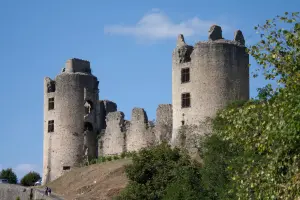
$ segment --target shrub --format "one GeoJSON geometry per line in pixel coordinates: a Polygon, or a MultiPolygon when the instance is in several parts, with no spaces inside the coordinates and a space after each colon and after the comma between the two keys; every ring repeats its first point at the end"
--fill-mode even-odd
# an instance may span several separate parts
{"type": "Polygon", "coordinates": [[[109,157],[106,157],[107,161],[112,161],[112,157],[111,156],[107,156],[109,157]]]}
{"type": "Polygon", "coordinates": [[[126,157],[126,152],[122,152],[120,156],[122,159],[126,157]]]}
{"type": "Polygon", "coordinates": [[[102,158],[104,157],[98,157],[97,162],[98,163],[102,163],[103,159],[102,158]]]}
{"type": "Polygon", "coordinates": [[[41,179],[40,175],[36,172],[30,172],[24,176],[21,180],[21,185],[26,186],[33,186],[35,182],[41,179]]]}
{"type": "Polygon", "coordinates": [[[15,173],[13,172],[12,168],[6,168],[8,169],[3,169],[0,173],[0,179],[7,179],[8,181],[8,183],[13,184],[17,184],[17,177],[15,173]]]}
{"type": "Polygon", "coordinates": [[[129,184],[127,186],[116,199],[123,200],[146,199],[144,200],[161,199],[174,199],[173,191],[185,192],[182,195],[182,199],[196,200],[201,198],[202,193],[201,186],[200,166],[196,162],[192,161],[188,155],[177,148],[173,149],[167,144],[163,143],[162,145],[141,150],[138,154],[134,154],[132,164],[126,167],[126,174],[129,180],[129,184]],[[192,197],[190,198],[184,198],[186,197],[192,197]],[[183,187],[184,189],[179,189],[183,187]]]}
{"type": "Polygon", "coordinates": [[[118,155],[114,155],[113,158],[114,160],[118,160],[119,158],[119,156],[118,155]]]}
{"type": "Polygon", "coordinates": [[[102,162],[106,162],[107,160],[107,158],[105,157],[103,157],[101,158],[102,162]]]}
{"type": "Polygon", "coordinates": [[[20,200],[20,197],[18,196],[17,195],[16,200],[20,200]]]}
{"type": "Polygon", "coordinates": [[[92,165],[92,164],[96,164],[97,163],[97,159],[92,159],[89,164],[92,165]]]}

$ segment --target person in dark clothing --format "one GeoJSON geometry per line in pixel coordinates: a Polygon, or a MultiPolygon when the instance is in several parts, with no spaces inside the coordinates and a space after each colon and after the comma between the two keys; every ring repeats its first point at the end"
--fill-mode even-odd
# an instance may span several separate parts
{"type": "Polygon", "coordinates": [[[46,187],[45,190],[45,195],[49,196],[48,195],[48,187],[46,187]]]}

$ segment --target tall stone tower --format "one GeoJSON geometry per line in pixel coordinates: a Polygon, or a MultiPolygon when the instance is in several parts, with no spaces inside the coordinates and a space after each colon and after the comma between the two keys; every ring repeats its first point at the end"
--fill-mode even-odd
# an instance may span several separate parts
{"type": "Polygon", "coordinates": [[[207,117],[211,118],[215,116],[217,111],[225,106],[232,101],[237,100],[245,100],[249,99],[249,56],[245,50],[245,41],[241,31],[236,31],[233,40],[225,40],[222,36],[222,30],[220,26],[214,25],[210,28],[208,41],[197,42],[194,46],[190,46],[185,43],[183,35],[178,35],[177,46],[173,52],[172,61],[172,94],[173,116],[173,124],[172,143],[175,144],[179,136],[178,130],[183,125],[197,125],[205,121],[207,117]]]}
{"type": "Polygon", "coordinates": [[[93,158],[97,156],[97,138],[96,133],[99,128],[99,117],[98,113],[99,107],[98,101],[99,97],[98,84],[99,83],[96,77],[92,75],[89,61],[77,59],[71,59],[66,62],[65,67],[59,75],[53,80],[47,77],[44,80],[44,145],[43,178],[43,184],[44,184],[57,178],[73,167],[79,166],[86,157],[93,158]]]}

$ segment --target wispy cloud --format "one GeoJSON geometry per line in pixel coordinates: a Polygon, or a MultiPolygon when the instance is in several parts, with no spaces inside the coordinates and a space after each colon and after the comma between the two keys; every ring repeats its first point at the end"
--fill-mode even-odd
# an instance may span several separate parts
{"type": "Polygon", "coordinates": [[[148,13],[143,16],[136,24],[132,25],[109,25],[104,27],[104,32],[110,34],[116,34],[121,35],[134,36],[140,38],[155,40],[172,38],[176,38],[178,34],[184,34],[185,37],[189,37],[197,35],[197,37],[206,36],[208,35],[208,31],[210,26],[214,24],[218,24],[218,25],[222,26],[222,30],[225,32],[230,29],[228,25],[220,23],[219,21],[211,20],[206,20],[195,17],[182,21],[177,23],[173,21],[164,13],[157,9],[155,9],[148,13]]]}

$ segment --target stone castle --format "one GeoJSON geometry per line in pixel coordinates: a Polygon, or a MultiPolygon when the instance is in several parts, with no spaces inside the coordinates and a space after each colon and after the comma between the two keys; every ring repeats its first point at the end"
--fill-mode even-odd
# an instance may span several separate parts
{"type": "MultiPolygon", "coordinates": [[[[124,119],[124,113],[117,110],[116,103],[106,100],[99,100],[99,81],[91,72],[90,62],[74,58],[67,61],[61,73],[53,80],[47,77],[44,80],[44,141],[43,184],[54,180],[70,169],[80,166],[84,159],[92,159],[101,156],[120,154],[124,152],[136,151],[142,148],[146,148],[166,141],[174,145],[178,144],[180,127],[192,125],[198,126],[208,118],[213,118],[218,110],[235,100],[249,100],[249,56],[246,52],[245,41],[241,31],[236,31],[233,40],[225,40],[222,36],[221,27],[214,25],[210,28],[208,41],[199,42],[192,46],[186,44],[183,35],[178,36],[177,44],[172,56],[172,104],[159,104],[156,113],[156,123],[148,121],[147,114],[143,108],[133,108],[130,122],[124,119]]],[[[188,132],[184,141],[188,144],[189,148],[196,148],[187,141],[193,141],[192,133],[188,132]]],[[[196,134],[202,134],[206,131],[202,126],[196,134]]]]}

